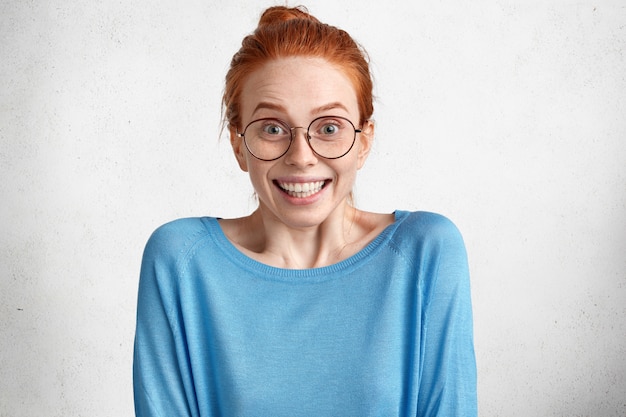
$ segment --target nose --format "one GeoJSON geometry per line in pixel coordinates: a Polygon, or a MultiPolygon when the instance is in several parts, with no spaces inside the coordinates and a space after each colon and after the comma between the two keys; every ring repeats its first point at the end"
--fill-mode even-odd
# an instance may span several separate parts
{"type": "Polygon", "coordinates": [[[312,149],[309,144],[307,136],[307,129],[302,127],[292,128],[292,139],[288,150],[285,156],[285,163],[296,166],[307,166],[315,164],[318,161],[317,156],[312,149]]]}

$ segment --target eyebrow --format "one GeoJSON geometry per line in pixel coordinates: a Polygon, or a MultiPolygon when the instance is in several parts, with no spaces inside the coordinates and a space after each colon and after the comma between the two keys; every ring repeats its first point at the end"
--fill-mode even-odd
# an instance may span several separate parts
{"type": "Polygon", "coordinates": [[[260,102],[254,109],[252,113],[253,115],[259,110],[263,109],[274,110],[279,111],[284,113],[285,112],[285,108],[283,106],[276,104],[268,102],[260,102]]]}
{"type": "Polygon", "coordinates": [[[338,102],[334,102],[319,107],[314,109],[312,113],[318,113],[330,110],[333,110],[338,108],[348,112],[348,110],[342,103],[338,102]]]}
{"type": "MultiPolygon", "coordinates": [[[[286,108],[282,105],[269,102],[260,102],[254,109],[252,114],[255,114],[259,110],[264,109],[278,111],[286,114],[286,108]]],[[[329,110],[340,109],[344,110],[347,113],[349,113],[347,108],[342,103],[338,102],[333,102],[318,107],[313,109],[311,113],[319,113],[324,112],[329,110]]]]}

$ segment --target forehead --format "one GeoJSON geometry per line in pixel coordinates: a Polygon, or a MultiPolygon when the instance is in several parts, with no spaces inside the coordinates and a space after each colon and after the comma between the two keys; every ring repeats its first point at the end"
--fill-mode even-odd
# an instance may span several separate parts
{"type": "Polygon", "coordinates": [[[259,117],[265,117],[279,113],[294,119],[314,116],[327,111],[340,112],[335,115],[344,115],[358,118],[358,102],[355,88],[352,82],[343,70],[321,58],[301,57],[290,57],[271,61],[249,75],[244,84],[241,95],[241,111],[244,121],[259,117]]]}

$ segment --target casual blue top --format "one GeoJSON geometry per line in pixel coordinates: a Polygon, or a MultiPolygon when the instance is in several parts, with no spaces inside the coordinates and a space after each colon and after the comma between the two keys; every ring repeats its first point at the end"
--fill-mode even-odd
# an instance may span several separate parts
{"type": "Polygon", "coordinates": [[[387,416],[477,416],[476,376],[468,268],[464,244],[456,227],[448,219],[434,213],[397,211],[394,222],[360,252],[341,262],[325,267],[296,270],[271,267],[245,256],[228,241],[215,218],[193,218],[174,221],[157,229],[148,242],[143,259],[139,290],[134,362],[134,388],[136,416],[186,416],[387,416]]]}

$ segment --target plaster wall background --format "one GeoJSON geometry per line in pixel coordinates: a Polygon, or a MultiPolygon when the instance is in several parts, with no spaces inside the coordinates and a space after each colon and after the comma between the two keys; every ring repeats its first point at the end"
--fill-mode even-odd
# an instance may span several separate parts
{"type": "MultiPolygon", "coordinates": [[[[481,416],[626,416],[626,4],[617,0],[428,2],[412,1],[315,0],[306,5],[321,20],[344,28],[369,50],[376,81],[376,144],[355,188],[357,206],[370,210],[418,209],[441,212],[457,223],[466,240],[471,264],[481,416]]],[[[0,417],[45,416],[132,416],[132,350],[138,271],[144,243],[155,227],[174,218],[201,215],[228,217],[246,214],[255,207],[247,177],[238,170],[225,135],[220,141],[220,99],[225,71],[243,36],[254,29],[260,12],[271,3],[234,0],[173,2],[139,0],[132,2],[1,1],[0,9],[0,417]]]]}

